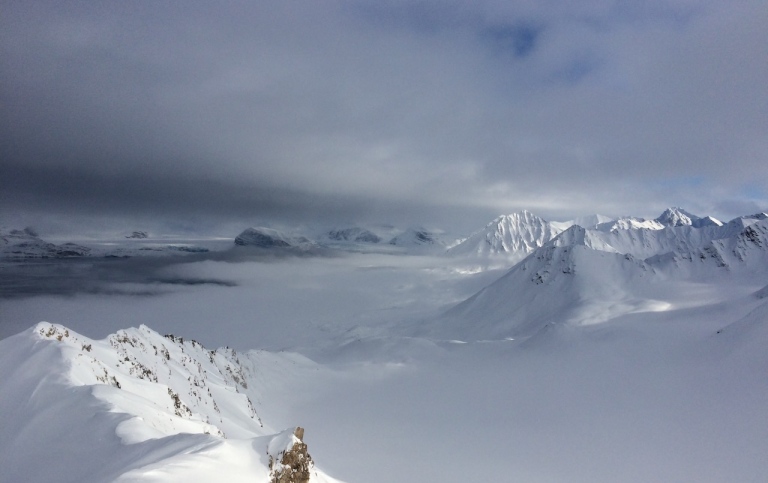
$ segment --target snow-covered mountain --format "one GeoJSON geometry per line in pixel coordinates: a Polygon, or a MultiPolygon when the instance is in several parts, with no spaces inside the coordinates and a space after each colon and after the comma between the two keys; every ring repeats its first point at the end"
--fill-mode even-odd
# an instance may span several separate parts
{"type": "Polygon", "coordinates": [[[388,243],[394,246],[406,248],[433,249],[441,248],[445,246],[438,233],[427,229],[423,227],[418,226],[408,228],[403,232],[392,238],[388,243]]]}
{"type": "Polygon", "coordinates": [[[699,217],[677,207],[670,207],[663,212],[656,220],[663,225],[672,227],[681,226],[692,226],[698,228],[705,226],[721,226],[722,222],[710,216],[703,217],[699,217]]]}
{"type": "Polygon", "coordinates": [[[329,240],[339,242],[369,243],[374,244],[382,242],[382,238],[370,230],[361,227],[356,226],[330,230],[326,235],[329,240]]]}
{"type": "MultiPolygon", "coordinates": [[[[380,242],[370,250],[350,248],[367,242],[339,241],[344,257],[268,257],[269,263],[225,257],[163,261],[4,263],[0,283],[24,285],[13,276],[34,265],[37,282],[60,270],[99,265],[83,297],[41,297],[45,284],[34,294],[0,299],[5,331],[0,348],[0,481],[210,481],[311,482],[334,481],[316,469],[310,455],[351,481],[572,481],[576,482],[649,481],[761,481],[767,470],[765,413],[768,322],[768,214],[741,216],[727,223],[701,222],[679,209],[648,222],[633,219],[601,231],[598,217],[571,224],[506,271],[470,270],[461,258],[396,256],[412,252],[380,242]],[[197,342],[139,327],[94,340],[59,325],[41,323],[13,337],[6,328],[48,319],[49,314],[86,335],[90,329],[104,334],[140,320],[221,345],[231,339],[240,347],[292,347],[291,352],[208,350],[197,342]],[[129,277],[131,296],[114,289],[123,278],[113,276],[118,268],[130,274],[153,270],[144,277],[129,277]],[[162,280],[237,280],[237,284],[178,283],[158,292],[157,282],[162,280]],[[308,427],[309,441],[295,424],[308,427]]],[[[156,240],[123,240],[117,246],[152,246],[156,240]]]]}
{"type": "Polygon", "coordinates": [[[163,337],[145,326],[117,332],[103,340],[92,340],[62,326],[43,322],[16,336],[0,341],[0,411],[3,415],[3,437],[0,441],[0,464],[6,481],[150,481],[160,468],[167,481],[202,481],[323,482],[332,480],[316,469],[306,450],[301,427],[278,432],[263,424],[253,405],[260,389],[254,386],[258,360],[230,349],[207,350],[196,341],[170,336],[163,337]]]}
{"type": "Polygon", "coordinates": [[[442,316],[421,325],[415,332],[441,338],[468,340],[528,337],[551,325],[589,325],[630,313],[654,310],[659,306],[653,295],[653,290],[672,280],[726,279],[730,274],[737,273],[759,277],[768,272],[768,215],[757,214],[735,219],[725,225],[705,224],[696,229],[693,221],[659,228],[653,224],[648,228],[590,230],[574,225],[537,249],[499,279],[449,310],[442,316]]]}
{"type": "Polygon", "coordinates": [[[715,269],[719,272],[750,272],[754,274],[765,274],[768,269],[768,216],[762,213],[745,217],[740,217],[722,226],[706,226],[700,229],[706,236],[699,239],[699,244],[692,243],[685,247],[660,253],[647,258],[648,262],[674,277],[683,277],[693,275],[705,276],[715,269]]]}
{"type": "Polygon", "coordinates": [[[497,255],[506,255],[512,258],[520,259],[546,243],[562,231],[545,220],[527,211],[501,216],[492,221],[483,228],[449,249],[447,254],[457,256],[476,256],[485,257],[497,255]]]}
{"type": "Polygon", "coordinates": [[[672,227],[691,226],[695,228],[699,228],[709,226],[720,226],[724,223],[710,216],[700,217],[678,207],[669,207],[655,219],[649,220],[643,218],[631,217],[622,217],[616,220],[610,220],[601,222],[591,227],[586,227],[608,232],[622,230],[636,230],[640,229],[653,230],[660,230],[666,227],[672,227]]]}
{"type": "Polygon", "coordinates": [[[428,334],[443,338],[466,340],[495,340],[508,337],[529,337],[550,324],[574,323],[580,325],[598,323],[624,311],[641,310],[646,303],[636,295],[639,286],[645,285],[653,274],[653,268],[629,255],[618,253],[590,238],[589,232],[580,226],[574,225],[518,263],[503,276],[468,299],[460,303],[434,322],[423,326],[428,334]]]}
{"type": "Polygon", "coordinates": [[[91,251],[91,248],[71,243],[67,243],[59,245],[47,242],[41,239],[33,230],[26,229],[24,230],[12,230],[0,232],[0,258],[15,259],[50,258],[60,258],[81,257],[89,255],[91,251]]]}
{"type": "Polygon", "coordinates": [[[288,235],[278,230],[262,227],[252,227],[246,229],[237,236],[234,241],[235,245],[240,246],[246,246],[262,248],[278,248],[301,247],[307,247],[313,245],[313,242],[302,236],[296,237],[288,235]]]}
{"type": "Polygon", "coordinates": [[[588,236],[594,241],[599,240],[604,245],[620,253],[626,253],[642,259],[671,253],[681,255],[696,253],[716,240],[722,240],[741,236],[749,226],[762,223],[761,214],[739,217],[726,224],[704,224],[697,227],[692,224],[686,224],[673,226],[642,228],[604,230],[600,228],[596,230],[589,230],[588,236]]]}
{"type": "Polygon", "coordinates": [[[29,229],[21,230],[0,230],[0,259],[20,260],[25,259],[55,259],[89,257],[102,258],[156,257],[158,256],[196,254],[208,252],[209,248],[189,243],[185,241],[176,243],[163,239],[152,240],[143,232],[137,232],[120,240],[90,240],[76,243],[68,242],[57,244],[49,242],[39,237],[34,231],[29,229]],[[133,236],[137,233],[141,233],[141,236],[133,236]]]}

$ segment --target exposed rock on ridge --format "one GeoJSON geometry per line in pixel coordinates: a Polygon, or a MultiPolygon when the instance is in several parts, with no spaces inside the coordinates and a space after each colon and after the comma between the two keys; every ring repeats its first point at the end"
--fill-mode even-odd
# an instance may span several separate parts
{"type": "Polygon", "coordinates": [[[299,426],[292,430],[287,430],[274,438],[268,448],[271,483],[309,483],[311,476],[311,472],[314,464],[307,450],[307,446],[303,441],[304,429],[299,426]]]}

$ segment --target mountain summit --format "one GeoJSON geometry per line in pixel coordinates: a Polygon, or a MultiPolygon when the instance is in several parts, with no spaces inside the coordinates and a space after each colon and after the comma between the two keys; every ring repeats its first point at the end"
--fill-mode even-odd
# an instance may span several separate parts
{"type": "Polygon", "coordinates": [[[675,227],[680,226],[692,226],[696,228],[704,226],[721,226],[722,222],[712,217],[708,216],[703,218],[692,214],[678,207],[671,207],[667,209],[658,217],[654,220],[665,226],[675,227]]]}
{"type": "Polygon", "coordinates": [[[483,228],[448,250],[448,254],[463,256],[477,255],[481,256],[504,255],[511,255],[520,259],[546,243],[562,231],[556,228],[545,220],[525,210],[514,214],[500,216],[492,221],[483,228]]]}

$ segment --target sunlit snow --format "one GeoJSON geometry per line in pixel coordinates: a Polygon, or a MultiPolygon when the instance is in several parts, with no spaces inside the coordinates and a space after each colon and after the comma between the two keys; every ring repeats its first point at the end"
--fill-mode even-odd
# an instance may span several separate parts
{"type": "MultiPolygon", "coordinates": [[[[5,259],[2,263],[2,323],[0,327],[0,470],[11,481],[270,481],[280,454],[300,443],[298,425],[313,461],[311,481],[381,482],[408,481],[644,482],[653,481],[763,481],[766,473],[768,370],[768,220],[755,215],[726,223],[608,230],[572,226],[532,251],[517,264],[500,268],[439,252],[326,248],[277,251],[211,244],[209,252],[111,258],[5,259]]],[[[44,240],[31,245],[52,252],[44,240]]],[[[132,239],[115,248],[135,246],[132,239]]]]}

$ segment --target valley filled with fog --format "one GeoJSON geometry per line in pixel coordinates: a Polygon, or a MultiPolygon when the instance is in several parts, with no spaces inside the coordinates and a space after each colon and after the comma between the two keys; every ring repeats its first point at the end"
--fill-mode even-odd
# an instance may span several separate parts
{"type": "Polygon", "coordinates": [[[765,482],[768,474],[768,122],[768,11],[764,0],[473,1],[193,2],[36,0],[3,2],[0,17],[0,458],[0,481],[37,483],[166,482],[353,483],[430,482],[618,483],[765,482]]]}
{"type": "MultiPolygon", "coordinates": [[[[401,247],[389,244],[303,241],[274,247],[278,232],[253,229],[259,242],[236,244],[230,240],[195,240],[199,250],[137,252],[135,240],[121,242],[130,257],[6,258],[2,265],[2,343],[23,346],[32,326],[44,337],[70,330],[77,357],[92,357],[81,349],[109,336],[113,348],[127,342],[126,362],[143,339],[179,343],[180,351],[226,348],[243,379],[242,389],[261,425],[248,434],[235,412],[219,411],[221,423],[202,418],[230,439],[207,436],[220,453],[231,456],[246,435],[268,435],[298,425],[306,429],[306,441],[320,476],[348,481],[568,481],[760,481],[767,470],[763,456],[768,450],[766,355],[766,222],[763,214],[696,227],[682,223],[627,227],[615,221],[585,229],[576,225],[555,225],[526,212],[499,218],[458,244],[423,243],[401,247]],[[455,254],[461,243],[473,243],[484,232],[483,252],[455,254]],[[505,237],[519,244],[510,250],[501,245],[505,237]],[[123,336],[121,329],[147,327],[123,336]]],[[[149,459],[153,464],[116,462],[109,475],[129,481],[146,481],[161,467],[171,478],[190,477],[179,468],[204,468],[202,456],[170,449],[149,459]]],[[[172,428],[139,418],[165,436],[212,431],[185,427],[203,416],[168,377],[169,392],[191,408],[188,415],[171,416],[172,428]]],[[[125,451],[155,442],[141,431],[117,426],[125,451]]],[[[144,414],[115,396],[96,396],[119,413],[144,414]]],[[[127,386],[119,364],[103,366],[119,376],[110,389],[123,396],[127,386]]],[[[32,362],[6,353],[5,374],[32,362]]],[[[160,367],[148,352],[137,367],[160,367]]],[[[6,409],[20,420],[34,417],[15,407],[6,409]]],[[[155,407],[164,404],[141,391],[135,392],[155,407]]],[[[227,458],[196,450],[223,465],[227,458]]],[[[28,248],[32,237],[15,232],[28,248]]],[[[88,449],[88,431],[77,444],[88,449]]],[[[18,449],[6,457],[24,460],[18,449]]]]}

